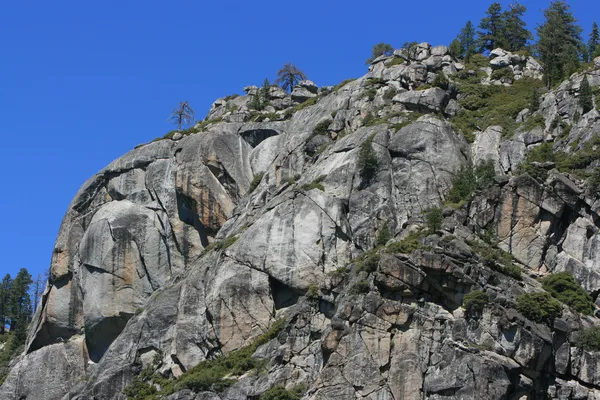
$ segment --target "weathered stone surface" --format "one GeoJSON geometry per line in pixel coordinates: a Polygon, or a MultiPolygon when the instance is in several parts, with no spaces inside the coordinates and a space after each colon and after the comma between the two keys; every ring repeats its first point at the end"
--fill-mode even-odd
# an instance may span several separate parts
{"type": "MultiPolygon", "coordinates": [[[[201,362],[250,344],[280,318],[286,322],[280,334],[258,347],[253,357],[265,359],[266,371],[229,377],[233,383],[221,392],[181,390],[168,396],[172,400],[256,399],[271,387],[306,385],[305,399],[593,399],[600,394],[597,356],[573,346],[576,330],[600,324],[595,316],[580,317],[565,306],[563,317],[548,325],[531,322],[515,310],[518,295],[543,290],[535,277],[551,272],[570,271],[599,304],[600,276],[599,202],[584,181],[550,168],[562,168],[559,159],[531,165],[546,168],[540,176],[520,175],[520,164],[532,149],[547,141],[567,155],[589,146],[600,131],[597,112],[591,111],[574,123],[582,74],[576,74],[543,97],[538,113],[546,120],[546,128],[505,132],[498,126],[485,127],[472,145],[440,114],[416,117],[414,112],[457,114],[458,102],[442,89],[412,90],[435,78],[435,72],[461,69],[443,47],[423,43],[397,55],[408,62],[393,66],[383,59],[371,66],[368,75],[331,90],[304,81],[295,88],[319,99],[313,104],[294,110],[292,97],[276,87],[269,90],[270,102],[262,114],[249,110],[250,95],[217,99],[200,134],[143,145],[110,164],[83,185],[65,215],[52,258],[52,276],[30,330],[25,351],[15,360],[0,393],[0,399],[124,399],[123,391],[145,367],[172,380],[201,362]],[[492,159],[497,175],[454,208],[443,204],[458,172],[492,159]],[[513,264],[522,270],[520,282],[509,275],[486,247],[495,245],[511,254],[513,264]],[[489,300],[482,311],[462,308],[466,293],[482,289],[489,300]],[[427,228],[427,209],[443,207],[441,226],[427,228]],[[365,148],[377,162],[371,171],[364,167],[365,148]],[[364,123],[369,112],[377,119],[371,127],[364,123]],[[326,132],[314,128],[328,120],[326,132]]],[[[506,58],[517,77],[540,74],[533,59],[495,49],[491,61],[506,58]]],[[[600,72],[586,71],[591,85],[600,86],[600,72]]],[[[590,174],[598,164],[593,159],[585,171],[590,174]]],[[[518,123],[525,122],[529,112],[520,112],[518,123]]]]}

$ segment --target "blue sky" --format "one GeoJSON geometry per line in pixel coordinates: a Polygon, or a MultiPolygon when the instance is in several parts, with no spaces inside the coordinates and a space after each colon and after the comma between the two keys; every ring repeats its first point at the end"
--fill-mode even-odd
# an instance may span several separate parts
{"type": "MultiPolygon", "coordinates": [[[[173,129],[167,121],[172,108],[181,100],[189,100],[199,118],[203,118],[215,98],[241,92],[244,85],[261,84],[265,77],[273,80],[278,67],[289,61],[296,64],[318,85],[330,85],[366,73],[365,61],[373,44],[383,41],[399,47],[406,41],[427,41],[433,44],[448,44],[470,18],[476,25],[491,2],[470,0],[458,2],[432,0],[419,2],[391,1],[303,1],[294,6],[292,2],[269,1],[254,2],[240,1],[219,2],[191,1],[35,1],[4,2],[0,16],[0,43],[2,54],[0,65],[0,132],[2,139],[0,161],[2,228],[0,232],[0,275],[14,274],[23,266],[35,274],[48,268],[55,238],[62,218],[72,197],[87,178],[138,144],[149,141],[173,129]]],[[[574,0],[569,3],[587,35],[594,18],[600,19],[600,1],[574,0]]],[[[531,30],[540,19],[548,1],[522,1],[529,9],[526,20],[531,30]]]]}

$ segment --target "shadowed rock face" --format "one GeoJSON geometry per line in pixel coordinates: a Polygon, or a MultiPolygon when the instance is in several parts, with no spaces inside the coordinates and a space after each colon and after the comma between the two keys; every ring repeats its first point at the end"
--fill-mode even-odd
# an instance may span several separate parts
{"type": "MultiPolygon", "coordinates": [[[[442,114],[454,95],[441,89],[413,90],[443,72],[450,76],[462,67],[448,55],[446,47],[421,43],[412,54],[397,53],[403,64],[389,63],[394,57],[377,58],[366,76],[334,90],[309,86],[318,101],[274,122],[248,121],[248,103],[257,88],[247,88],[250,95],[214,102],[207,131],[175,140],[161,140],[137,147],[89,179],[75,196],[63,220],[52,258],[51,279],[31,327],[25,351],[16,361],[0,392],[0,399],[124,399],[123,390],[144,367],[175,379],[200,362],[248,345],[281,317],[287,321],[278,337],[259,347],[254,356],[268,360],[267,372],[233,377],[235,383],[219,393],[180,391],[168,399],[256,399],[270,387],[306,385],[305,399],[600,399],[599,355],[574,346],[576,331],[600,323],[594,316],[580,316],[568,309],[549,326],[530,321],[514,309],[518,295],[542,290],[535,278],[553,271],[570,271],[595,300],[600,292],[598,198],[573,177],[551,170],[545,183],[518,173],[517,166],[531,149],[548,139],[559,150],[597,137],[597,110],[582,116],[569,135],[558,140],[561,128],[549,128],[557,115],[571,122],[577,107],[575,96],[581,77],[576,75],[543,98],[539,111],[548,127],[506,137],[499,126],[477,133],[472,147],[442,114]],[[385,226],[395,243],[424,227],[423,211],[443,204],[457,172],[490,159],[497,174],[494,183],[458,208],[445,208],[439,232],[422,231],[417,247],[373,251],[370,266],[359,256],[375,247],[385,226]],[[505,275],[499,266],[478,254],[486,233],[522,269],[522,282],[505,275]],[[490,302],[475,315],[460,307],[466,293],[484,289],[490,302]],[[361,173],[361,145],[369,139],[377,167],[371,177],[361,173]],[[380,123],[365,127],[367,114],[381,119],[380,123]],[[259,172],[265,175],[251,192],[250,183],[259,172]],[[314,129],[322,122],[330,122],[325,132],[314,129]],[[438,113],[415,116],[410,110],[438,113]],[[393,87],[398,96],[385,95],[393,87]]],[[[293,97],[275,89],[270,91],[274,111],[296,105],[293,97]]],[[[513,55],[497,52],[495,63],[513,63],[513,55]]],[[[598,70],[589,72],[591,85],[600,86],[598,70]]],[[[532,64],[521,75],[535,77],[537,66],[532,64]]]]}

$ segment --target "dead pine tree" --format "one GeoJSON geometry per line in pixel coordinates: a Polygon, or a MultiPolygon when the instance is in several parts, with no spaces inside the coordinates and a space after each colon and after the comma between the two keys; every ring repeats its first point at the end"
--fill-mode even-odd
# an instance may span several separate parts
{"type": "Polygon", "coordinates": [[[194,116],[195,112],[190,106],[188,101],[181,101],[177,107],[173,110],[169,120],[177,124],[177,130],[181,132],[182,125],[188,125],[194,122],[194,116]]]}

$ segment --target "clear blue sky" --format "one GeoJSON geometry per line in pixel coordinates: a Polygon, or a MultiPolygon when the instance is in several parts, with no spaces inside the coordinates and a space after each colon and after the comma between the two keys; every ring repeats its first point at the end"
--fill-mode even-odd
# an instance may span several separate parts
{"type": "MultiPolygon", "coordinates": [[[[470,18],[476,25],[491,2],[475,0],[449,2],[437,0],[416,2],[396,1],[303,1],[298,3],[274,1],[231,1],[227,2],[195,1],[5,1],[0,14],[0,43],[2,54],[0,65],[0,130],[2,137],[0,162],[2,226],[0,233],[0,276],[26,266],[34,275],[48,267],[55,238],[64,213],[72,197],[87,178],[136,145],[162,135],[173,128],[166,122],[171,110],[180,100],[188,100],[202,119],[214,99],[240,91],[246,85],[260,85],[266,76],[273,80],[278,67],[289,61],[298,65],[318,85],[330,85],[366,73],[365,61],[373,44],[383,41],[399,47],[406,41],[427,41],[433,44],[448,44],[470,18]]],[[[570,5],[588,35],[593,18],[600,18],[600,2],[593,0],[573,0],[570,5]]],[[[536,25],[548,1],[522,1],[529,9],[527,19],[530,30],[536,25]]]]}

